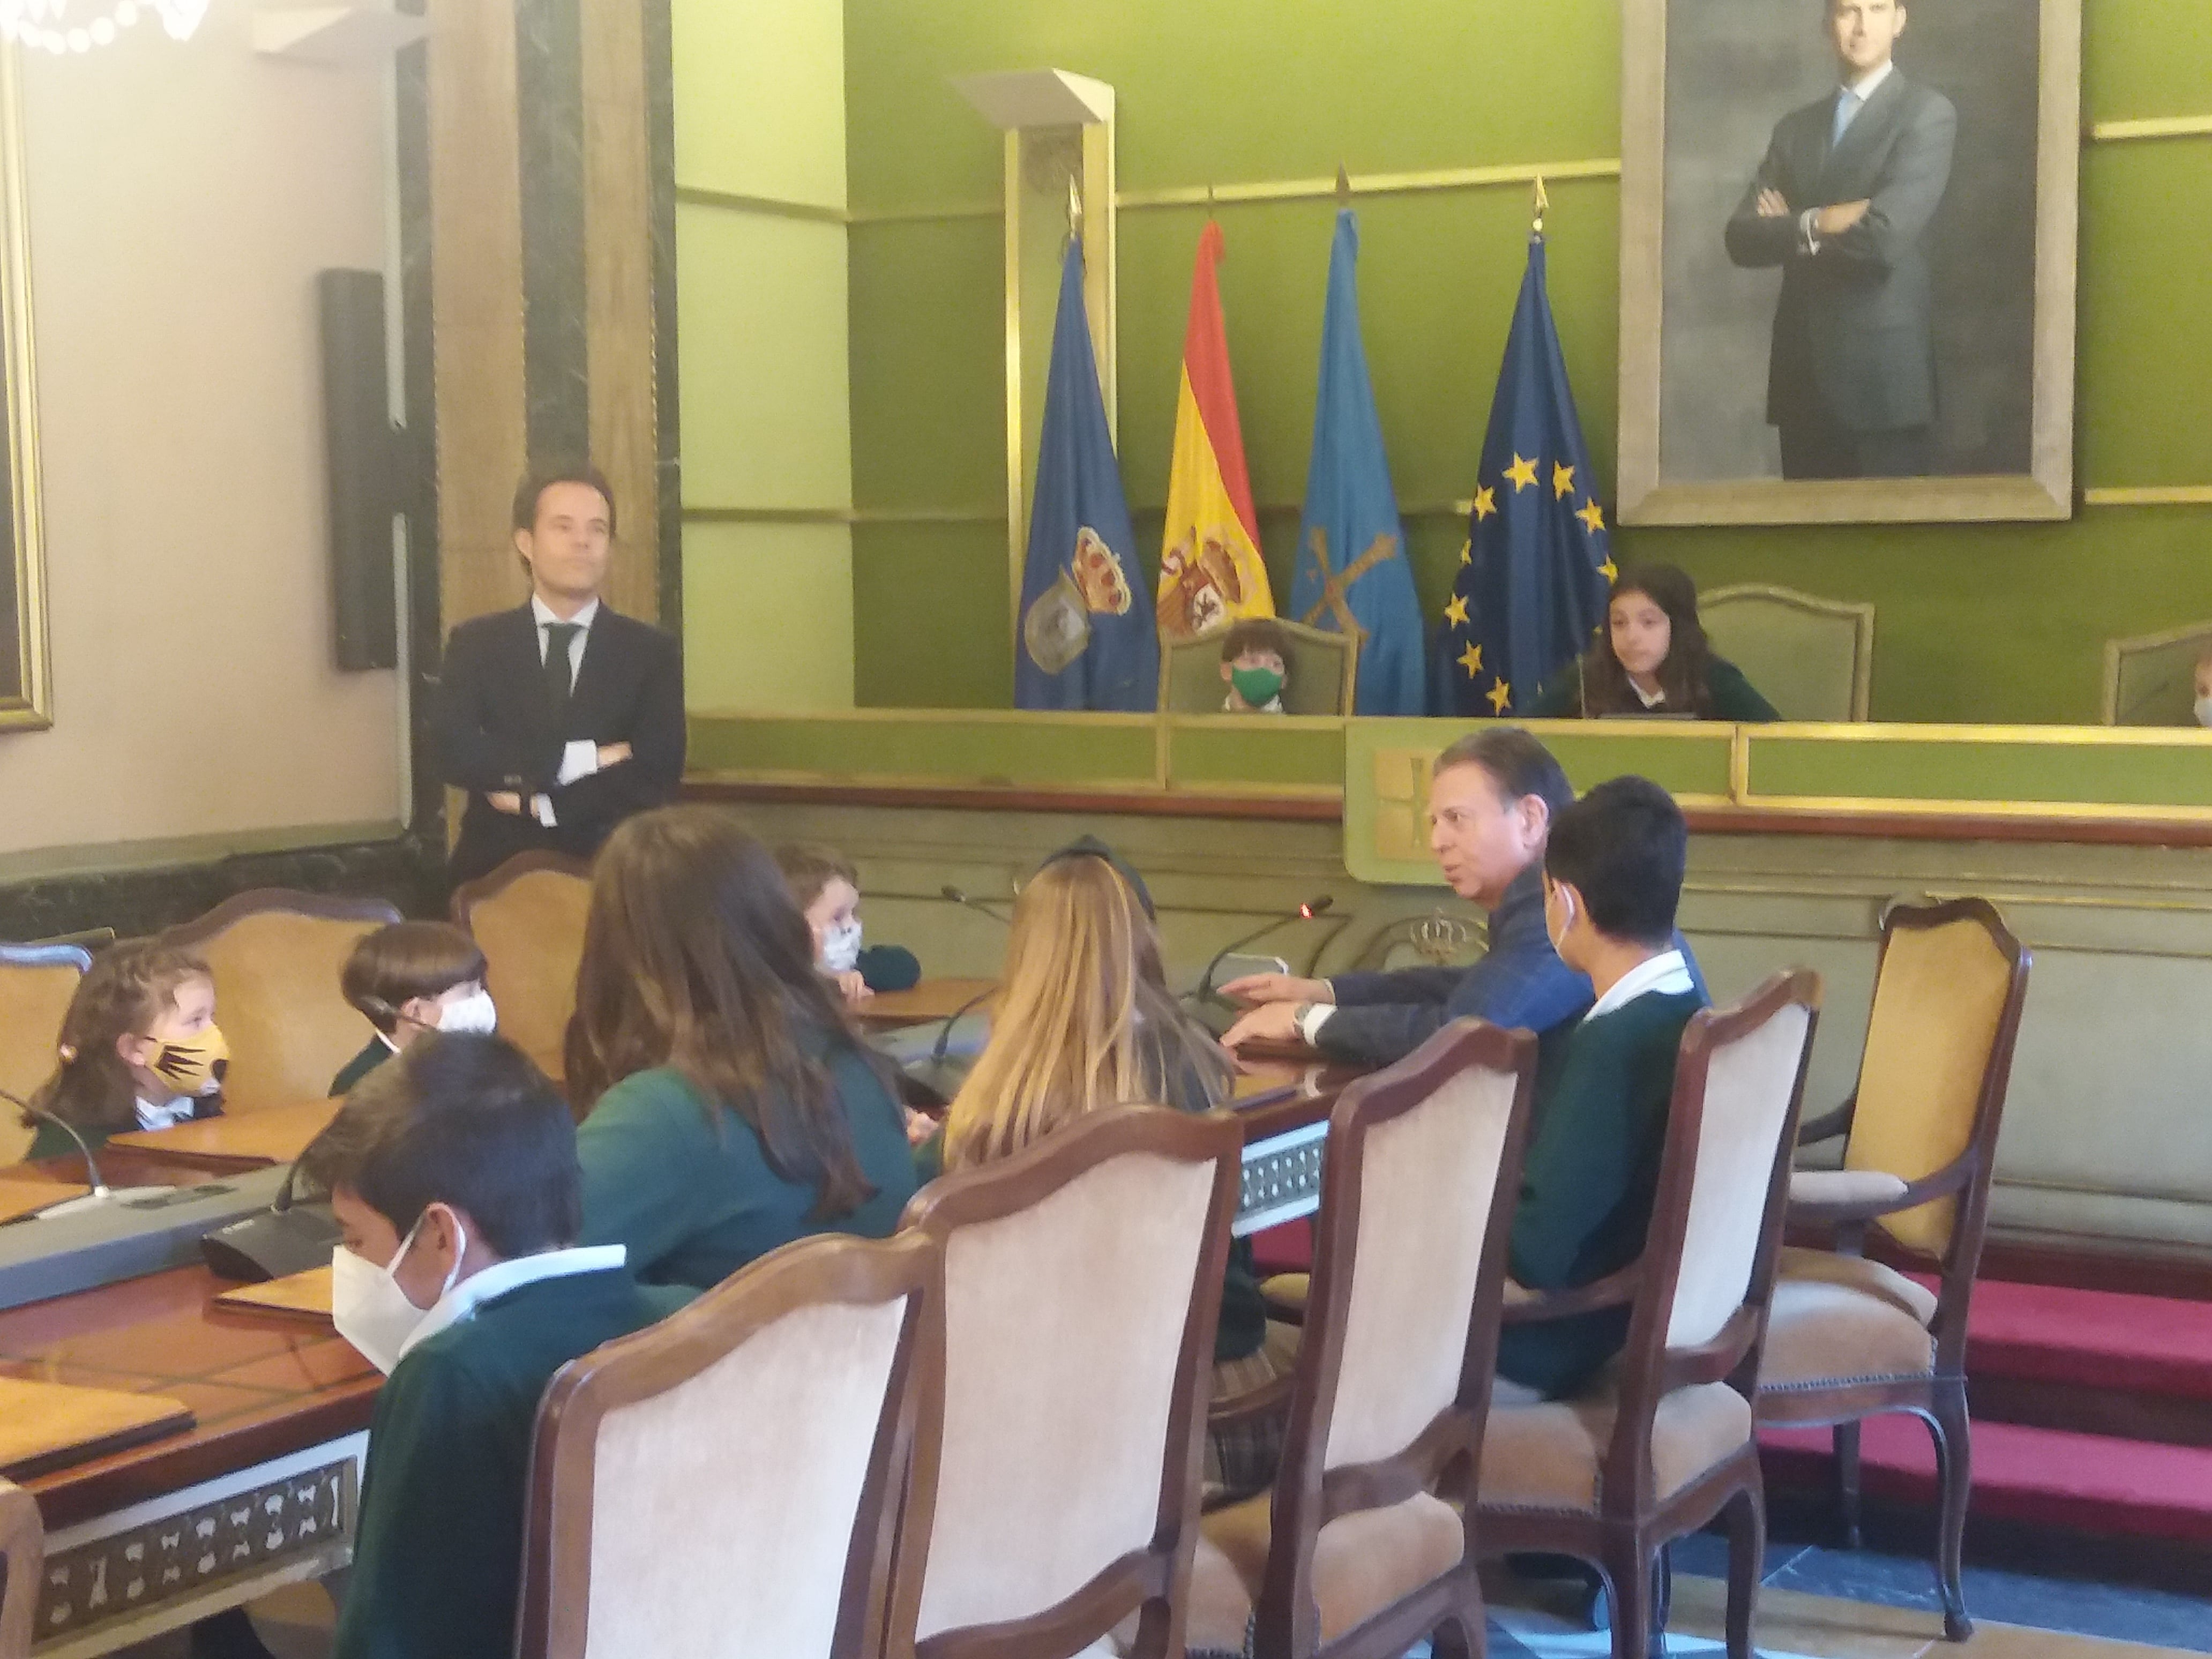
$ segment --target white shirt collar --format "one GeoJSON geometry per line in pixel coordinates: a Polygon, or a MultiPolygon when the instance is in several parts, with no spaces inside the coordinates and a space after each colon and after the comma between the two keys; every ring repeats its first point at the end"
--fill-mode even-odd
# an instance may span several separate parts
{"type": "Polygon", "coordinates": [[[1886,60],[1882,64],[1869,71],[1854,82],[1844,82],[1843,89],[1850,93],[1862,106],[1894,70],[1893,60],[1886,60]]]}
{"type": "Polygon", "coordinates": [[[140,1099],[135,1101],[135,1113],[140,1130],[151,1131],[165,1129],[194,1120],[198,1103],[194,1097],[179,1096],[161,1103],[153,1103],[140,1099]]]}
{"type": "Polygon", "coordinates": [[[565,619],[556,616],[538,595],[533,591],[530,603],[535,625],[541,629],[550,625],[564,622],[576,625],[588,631],[600,606],[600,601],[596,598],[587,603],[572,617],[565,619]]]}
{"type": "Polygon", "coordinates": [[[1585,1021],[1615,1011],[1638,997],[1650,994],[1680,994],[1692,990],[1694,984],[1680,949],[1670,949],[1646,960],[1621,977],[1595,1003],[1585,1017],[1585,1021]]]}
{"type": "Polygon", "coordinates": [[[503,1261],[484,1269],[459,1285],[431,1309],[403,1344],[400,1358],[444,1328],[469,1318],[484,1304],[530,1284],[558,1278],[620,1268],[626,1264],[626,1245],[572,1247],[503,1261]]]}
{"type": "Polygon", "coordinates": [[[378,1030],[375,1034],[391,1053],[396,1055],[401,1052],[400,1047],[389,1034],[378,1030]]]}
{"type": "Polygon", "coordinates": [[[1646,709],[1655,708],[1666,701],[1666,693],[1663,687],[1655,692],[1648,694],[1632,678],[1629,682],[1631,688],[1646,709]]]}

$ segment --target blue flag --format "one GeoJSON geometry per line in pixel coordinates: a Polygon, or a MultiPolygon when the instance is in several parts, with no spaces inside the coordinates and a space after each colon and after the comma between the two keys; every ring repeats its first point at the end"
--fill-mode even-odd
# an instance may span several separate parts
{"type": "Polygon", "coordinates": [[[1107,424],[1084,299],[1084,266],[1079,242],[1072,241],[1064,259],[1045,401],[1022,594],[1015,677],[1015,702],[1022,708],[1150,712],[1157,703],[1159,658],[1154,609],[1145,595],[1124,490],[1107,424]]]}
{"type": "Polygon", "coordinates": [[[1544,242],[1534,236],[1498,383],[1479,467],[1468,541],[1436,641],[1440,714],[1504,715],[1524,712],[1545,685],[1585,651],[1605,617],[1613,567],[1605,516],[1596,499],[1595,474],[1577,415],[1547,292],[1544,242]]]}
{"type": "Polygon", "coordinates": [[[1362,341],[1356,290],[1357,223],[1353,212],[1341,209],[1337,218],[1329,268],[1315,430],[1289,614],[1301,623],[1359,636],[1355,710],[1362,715],[1419,715],[1425,713],[1423,628],[1362,341]]]}

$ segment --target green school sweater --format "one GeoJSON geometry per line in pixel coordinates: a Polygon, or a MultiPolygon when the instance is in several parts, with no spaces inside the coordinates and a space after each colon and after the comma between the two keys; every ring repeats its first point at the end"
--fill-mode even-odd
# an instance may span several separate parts
{"type": "Polygon", "coordinates": [[[862,1172],[875,1193],[847,1216],[817,1218],[814,1188],[784,1178],[769,1165],[757,1133],[736,1112],[706,1100],[673,1068],[659,1067],[628,1078],[605,1094],[578,1131],[578,1153],[583,1173],[583,1244],[625,1244],[631,1268],[644,1282],[708,1288],[763,1254],[799,1237],[833,1231],[872,1237],[888,1237],[916,1186],[914,1163],[899,1105],[860,1057],[847,1049],[830,1061],[862,1172]]]}
{"type": "MultiPolygon", "coordinates": [[[[1534,1291],[1583,1286],[1626,1266],[1642,1254],[1654,1201],[1682,1030],[1705,999],[1692,990],[1672,994],[1652,991],[1573,1027],[1540,1074],[1535,1123],[1511,1236],[1510,1262],[1514,1279],[1534,1291]]],[[[1499,1374],[1555,1399],[1570,1395],[1620,1348],[1627,1333],[1628,1309],[1620,1306],[1561,1320],[1504,1327],[1497,1364],[1499,1374]]]]}
{"type": "Polygon", "coordinates": [[[381,1036],[373,1035],[368,1044],[335,1076],[329,1092],[332,1098],[343,1098],[367,1076],[386,1060],[393,1057],[395,1051],[381,1036]]]}
{"type": "Polygon", "coordinates": [[[527,1283],[482,1305],[471,1316],[432,1336],[404,1357],[381,1389],[375,1407],[362,1490],[353,1571],[336,1632],[332,1659],[504,1659],[513,1652],[530,1451],[538,1407],[556,1370],[604,1343],[649,1326],[688,1299],[688,1294],[641,1287],[625,1268],[577,1273],[527,1283]]]}
{"type": "MultiPolygon", "coordinates": [[[[1753,723],[1773,722],[1781,719],[1778,712],[1751,684],[1741,670],[1725,659],[1712,657],[1709,662],[1707,680],[1712,700],[1712,720],[1753,723]]],[[[1579,717],[1583,714],[1580,661],[1571,665],[1542,688],[1522,717],[1530,719],[1579,717]]]]}

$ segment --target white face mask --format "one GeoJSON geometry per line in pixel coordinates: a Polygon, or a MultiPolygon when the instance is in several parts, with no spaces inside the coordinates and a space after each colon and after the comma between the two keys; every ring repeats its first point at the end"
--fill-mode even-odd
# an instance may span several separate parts
{"type": "Polygon", "coordinates": [[[2212,696],[2201,696],[2195,701],[2194,708],[2196,720],[2200,726],[2212,727],[2212,696]]]}
{"type": "Polygon", "coordinates": [[[442,1032],[491,1035],[496,1031],[497,1019],[495,1005],[489,993],[480,987],[476,991],[455,1002],[440,1006],[436,1028],[442,1032]]]}
{"type": "Polygon", "coordinates": [[[465,1233],[459,1230],[454,1262],[431,1310],[417,1308],[397,1283],[395,1271],[408,1253],[422,1224],[420,1218],[383,1268],[342,1246],[333,1248],[332,1316],[338,1334],[385,1374],[389,1375],[415,1343],[452,1322],[452,1313],[429,1323],[453,1293],[467,1246],[465,1233]]]}
{"type": "Polygon", "coordinates": [[[862,925],[856,918],[840,925],[833,925],[824,930],[821,947],[822,964],[825,970],[835,974],[856,970],[863,935],[862,925]]]}

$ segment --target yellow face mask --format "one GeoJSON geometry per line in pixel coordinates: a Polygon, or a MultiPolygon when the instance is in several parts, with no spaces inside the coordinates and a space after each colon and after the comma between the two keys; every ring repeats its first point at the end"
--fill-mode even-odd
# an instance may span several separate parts
{"type": "Polygon", "coordinates": [[[227,1042],[219,1028],[212,1024],[191,1036],[161,1042],[146,1066],[180,1096],[199,1097],[214,1093],[220,1088],[230,1058],[227,1042]]]}

